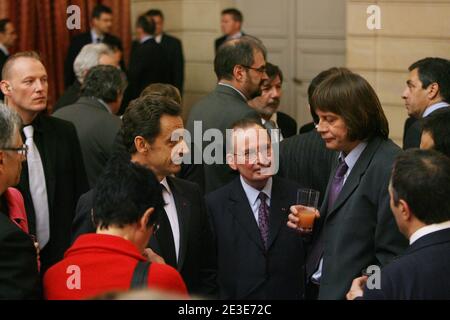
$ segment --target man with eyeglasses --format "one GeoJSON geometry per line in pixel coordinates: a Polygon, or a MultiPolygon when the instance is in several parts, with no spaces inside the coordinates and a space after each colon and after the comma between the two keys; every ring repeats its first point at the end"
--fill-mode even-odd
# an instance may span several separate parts
{"type": "MultiPolygon", "coordinates": [[[[266,50],[259,40],[249,37],[243,37],[236,40],[231,40],[222,45],[215,58],[214,66],[218,81],[217,88],[192,107],[187,123],[187,128],[191,135],[192,141],[203,140],[195,135],[194,128],[200,124],[202,125],[202,133],[209,129],[218,129],[226,138],[226,129],[231,129],[233,123],[247,117],[259,119],[259,114],[247,105],[248,100],[260,95],[262,83],[268,79],[265,68],[266,62],[266,50]]],[[[206,193],[213,191],[231,181],[237,175],[225,163],[225,157],[221,163],[208,164],[204,163],[205,189],[206,193]]],[[[225,141],[214,141],[218,146],[224,150],[225,141]]],[[[207,146],[196,146],[200,150],[207,146]]]]}
{"type": "Polygon", "coordinates": [[[38,297],[38,274],[37,253],[32,238],[27,234],[28,226],[22,197],[19,191],[11,187],[19,183],[22,167],[22,163],[25,159],[27,148],[23,144],[20,132],[22,121],[16,112],[1,103],[0,108],[0,299],[30,299],[38,297]]]}
{"type": "Polygon", "coordinates": [[[22,138],[28,147],[28,156],[18,187],[24,198],[30,233],[36,236],[40,246],[41,273],[44,273],[48,267],[62,259],[65,251],[70,246],[70,229],[74,214],[77,200],[82,194],[88,190],[88,185],[79,142],[75,127],[69,122],[42,114],[47,109],[48,81],[47,71],[36,52],[20,52],[10,57],[3,68],[0,86],[7,99],[7,105],[19,114],[24,125],[21,129],[22,138]]]}
{"type": "Polygon", "coordinates": [[[274,175],[274,160],[271,142],[268,132],[257,120],[243,119],[234,124],[227,158],[230,168],[240,174],[231,182],[206,196],[207,209],[209,213],[217,248],[219,297],[226,300],[255,299],[303,299],[304,275],[303,270],[305,253],[301,236],[290,231],[284,222],[288,215],[289,207],[296,202],[296,198],[298,186],[294,183],[274,175]]]}

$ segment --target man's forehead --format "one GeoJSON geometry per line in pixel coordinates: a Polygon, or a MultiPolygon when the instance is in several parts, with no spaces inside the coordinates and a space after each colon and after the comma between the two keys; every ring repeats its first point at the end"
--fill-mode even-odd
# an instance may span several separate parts
{"type": "Polygon", "coordinates": [[[20,57],[15,59],[9,67],[8,75],[7,76],[11,79],[15,79],[19,78],[21,79],[30,76],[46,76],[47,74],[46,70],[43,64],[38,60],[34,58],[28,57],[20,57]],[[31,68],[30,65],[34,65],[35,68],[31,68]]]}

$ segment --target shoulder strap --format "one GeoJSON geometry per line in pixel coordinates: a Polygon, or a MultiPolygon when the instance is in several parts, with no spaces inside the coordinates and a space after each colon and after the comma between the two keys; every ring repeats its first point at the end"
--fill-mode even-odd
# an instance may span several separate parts
{"type": "Polygon", "coordinates": [[[147,288],[148,278],[148,271],[151,264],[150,262],[146,261],[139,261],[136,266],[134,270],[130,286],[130,289],[132,289],[147,288]]]}

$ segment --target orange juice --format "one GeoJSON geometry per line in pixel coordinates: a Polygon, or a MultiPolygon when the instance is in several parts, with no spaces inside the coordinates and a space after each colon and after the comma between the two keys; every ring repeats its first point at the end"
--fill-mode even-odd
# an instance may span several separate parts
{"type": "Polygon", "coordinates": [[[298,227],[301,228],[306,231],[310,231],[312,230],[315,218],[315,212],[310,209],[305,208],[298,211],[297,217],[299,218],[298,227]]]}

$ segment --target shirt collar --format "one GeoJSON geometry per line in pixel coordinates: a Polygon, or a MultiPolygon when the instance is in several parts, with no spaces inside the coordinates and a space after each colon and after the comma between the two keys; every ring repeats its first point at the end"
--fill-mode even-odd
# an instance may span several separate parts
{"type": "Polygon", "coordinates": [[[3,43],[0,43],[0,50],[4,52],[5,54],[5,55],[9,56],[9,51],[3,43]]]}
{"type": "Polygon", "coordinates": [[[266,194],[269,199],[271,198],[272,181],[272,177],[268,180],[265,186],[262,190],[258,190],[246,183],[242,176],[240,176],[240,180],[247,197],[251,205],[254,205],[258,199],[259,194],[262,192],[266,194]]]}
{"type": "MultiPolygon", "coordinates": [[[[273,121],[277,129],[278,128],[279,128],[277,121],[277,112],[275,112],[275,114],[274,112],[269,120],[273,121]]],[[[263,118],[261,118],[263,126],[266,122],[267,122],[267,120],[263,118]]]]}
{"type": "Polygon", "coordinates": [[[226,86],[227,87],[231,88],[237,92],[242,96],[245,101],[248,101],[247,97],[239,90],[232,86],[232,85],[225,83],[219,82],[218,85],[226,86]]]}
{"type": "Polygon", "coordinates": [[[450,228],[450,221],[448,221],[441,223],[437,224],[433,224],[425,226],[417,230],[411,235],[410,240],[410,245],[411,245],[419,239],[429,234],[446,229],[450,228]]]}
{"type": "Polygon", "coordinates": [[[423,114],[423,118],[427,117],[429,115],[433,112],[437,110],[445,107],[449,107],[448,103],[444,102],[441,102],[434,104],[430,106],[425,110],[423,114]]]}
{"type": "Polygon", "coordinates": [[[140,45],[141,44],[153,38],[154,37],[150,35],[146,35],[148,36],[144,36],[140,41],[140,45]]]}
{"type": "Polygon", "coordinates": [[[110,108],[107,103],[105,103],[102,99],[96,98],[95,99],[101,104],[102,104],[109,113],[112,114],[112,110],[111,112],[110,108]]]}
{"type": "Polygon", "coordinates": [[[236,33],[227,37],[227,40],[238,39],[242,37],[242,32],[240,31],[236,33]]]}
{"type": "Polygon", "coordinates": [[[162,32],[161,34],[160,34],[155,37],[155,41],[159,44],[161,43],[163,36],[162,32]]]}
{"type": "Polygon", "coordinates": [[[98,35],[94,29],[91,29],[91,37],[93,42],[96,43],[95,39],[96,41],[96,39],[100,39],[102,42],[104,38],[104,34],[103,36],[98,35]]]}
{"type": "Polygon", "coordinates": [[[172,193],[170,187],[168,183],[167,178],[165,178],[159,183],[164,186],[165,190],[166,191],[170,194],[172,193]]]}
{"type": "Polygon", "coordinates": [[[343,158],[348,167],[347,173],[348,172],[350,172],[358,160],[360,156],[366,147],[367,146],[367,142],[361,142],[344,158],[344,155],[342,151],[339,156],[339,157],[342,161],[343,158]]]}

